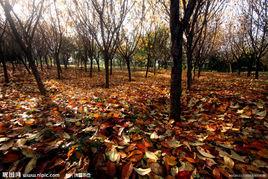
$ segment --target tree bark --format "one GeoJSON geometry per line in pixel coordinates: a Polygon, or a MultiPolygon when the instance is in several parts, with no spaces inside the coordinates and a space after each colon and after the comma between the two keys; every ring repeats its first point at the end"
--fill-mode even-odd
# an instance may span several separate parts
{"type": "Polygon", "coordinates": [[[148,55],[147,60],[146,70],[146,74],[145,76],[147,79],[149,70],[150,64],[150,55],[148,55]]]}
{"type": "Polygon", "coordinates": [[[98,72],[100,72],[100,68],[99,59],[96,59],[97,67],[98,68],[98,72]]]}
{"type": "Polygon", "coordinates": [[[128,57],[126,57],[126,61],[128,73],[129,82],[131,82],[132,78],[131,80],[131,73],[130,62],[130,58],[128,57]]]}
{"type": "Polygon", "coordinates": [[[108,55],[106,53],[104,56],[105,73],[105,88],[109,88],[109,65],[110,59],[108,55]]]}
{"type": "Polygon", "coordinates": [[[156,58],[154,61],[154,75],[156,75],[156,58]]]}
{"type": "Polygon", "coordinates": [[[192,52],[189,48],[187,51],[187,90],[191,90],[192,76],[192,52]]]}
{"type": "Polygon", "coordinates": [[[90,57],[90,78],[94,77],[93,76],[93,59],[94,58],[90,57]]]}
{"type": "Polygon", "coordinates": [[[59,55],[60,54],[55,54],[55,60],[57,68],[57,78],[60,79],[61,79],[61,72],[62,72],[60,64],[59,55]]]}
{"type": "Polygon", "coordinates": [[[44,85],[41,79],[41,77],[36,66],[33,58],[31,52],[28,52],[27,56],[28,62],[29,60],[29,65],[36,81],[41,95],[46,96],[46,90],[44,85]]]}
{"type": "Polygon", "coordinates": [[[201,74],[202,67],[200,66],[199,65],[198,72],[198,78],[200,78],[201,74]]]}
{"type": "Polygon", "coordinates": [[[113,67],[113,62],[111,58],[110,60],[110,75],[112,75],[113,70],[112,67],[113,69],[112,65],[113,67]]]}
{"type": "Polygon", "coordinates": [[[9,83],[8,71],[7,70],[6,61],[4,57],[1,57],[1,61],[3,66],[4,77],[5,83],[9,83]]]}
{"type": "Polygon", "coordinates": [[[260,65],[260,59],[258,58],[256,58],[256,68],[255,75],[255,79],[259,79],[259,75],[260,65]]]}

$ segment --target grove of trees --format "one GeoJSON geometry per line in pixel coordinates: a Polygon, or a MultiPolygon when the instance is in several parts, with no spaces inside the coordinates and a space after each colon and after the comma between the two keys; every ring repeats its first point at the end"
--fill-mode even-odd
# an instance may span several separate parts
{"type": "Polygon", "coordinates": [[[64,78],[62,66],[66,68],[74,65],[83,67],[87,71],[89,67],[90,78],[94,75],[95,71],[100,72],[104,66],[105,83],[104,87],[109,88],[112,79],[113,69],[126,65],[129,81],[132,81],[132,72],[134,68],[144,68],[146,78],[152,69],[154,74],[159,68],[171,69],[170,110],[170,117],[180,121],[180,98],[182,90],[182,73],[185,65],[187,69],[187,82],[186,87],[189,92],[197,71],[199,77],[202,70],[212,70],[238,72],[247,71],[248,78],[255,70],[255,78],[259,79],[259,72],[267,69],[267,51],[268,47],[267,22],[267,0],[253,0],[239,1],[234,6],[235,10],[226,14],[226,10],[230,3],[222,0],[170,0],[139,0],[135,1],[125,0],[120,1],[100,0],[68,0],[62,1],[50,0],[16,1],[1,0],[0,33],[0,44],[1,60],[5,83],[9,83],[9,69],[11,65],[13,70],[21,70],[18,68],[24,68],[34,76],[39,90],[42,95],[48,95],[40,74],[40,70],[56,66],[58,79],[64,78]]]}

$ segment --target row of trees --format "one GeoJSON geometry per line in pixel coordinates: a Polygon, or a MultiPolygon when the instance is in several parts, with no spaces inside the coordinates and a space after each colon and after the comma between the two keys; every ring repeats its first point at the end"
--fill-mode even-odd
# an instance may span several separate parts
{"type": "MultiPolygon", "coordinates": [[[[229,22],[226,28],[226,33],[225,38],[226,46],[224,46],[223,51],[225,53],[225,57],[230,65],[233,64],[232,66],[237,68],[239,75],[243,65],[247,67],[247,76],[249,77],[253,70],[253,66],[255,66],[255,78],[258,79],[260,70],[263,66],[265,62],[265,55],[267,54],[268,46],[268,6],[267,0],[249,0],[241,2],[238,6],[237,15],[240,21],[234,22],[229,22]]],[[[232,69],[229,70],[232,71],[232,69]]]]}
{"type": "Polygon", "coordinates": [[[142,64],[146,67],[146,78],[151,67],[156,74],[157,66],[167,68],[172,64],[171,81],[171,118],[180,119],[180,106],[182,66],[185,60],[187,67],[187,89],[190,90],[194,75],[197,69],[200,76],[201,70],[208,61],[220,56],[221,61],[230,64],[230,68],[236,64],[239,72],[246,58],[249,74],[251,73],[253,65],[256,65],[255,77],[258,78],[262,59],[267,51],[267,0],[252,0],[242,1],[239,10],[239,22],[224,18],[223,12],[228,3],[223,0],[145,0],[132,1],[128,0],[115,1],[107,0],[68,0],[62,1],[50,0],[16,1],[1,0],[2,11],[0,18],[0,56],[4,73],[5,81],[9,82],[6,63],[16,61],[24,66],[35,77],[40,93],[46,96],[46,91],[38,70],[37,65],[39,64],[42,70],[44,63],[49,68],[53,63],[56,67],[58,80],[62,78],[62,66],[68,68],[70,56],[75,59],[87,70],[89,62],[89,73],[92,78],[94,63],[100,69],[100,64],[104,64],[105,74],[105,87],[108,88],[114,65],[118,60],[127,66],[129,82],[131,79],[131,67],[134,62],[142,64]]]}

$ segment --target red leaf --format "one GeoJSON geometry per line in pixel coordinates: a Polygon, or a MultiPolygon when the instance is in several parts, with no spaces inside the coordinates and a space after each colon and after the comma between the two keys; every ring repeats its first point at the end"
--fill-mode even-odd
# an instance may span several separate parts
{"type": "Polygon", "coordinates": [[[133,164],[130,162],[128,163],[127,164],[123,166],[121,174],[121,178],[124,179],[128,179],[133,171],[133,164]]]}
{"type": "Polygon", "coordinates": [[[177,178],[180,179],[189,179],[191,177],[192,171],[180,171],[179,173],[178,171],[177,178]]]}

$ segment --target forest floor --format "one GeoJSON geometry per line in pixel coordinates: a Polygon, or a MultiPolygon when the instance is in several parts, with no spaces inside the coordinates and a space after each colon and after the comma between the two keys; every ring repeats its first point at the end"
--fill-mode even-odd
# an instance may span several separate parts
{"type": "Polygon", "coordinates": [[[267,116],[268,102],[268,78],[263,74],[259,80],[238,76],[234,74],[207,72],[193,82],[193,90],[189,93],[183,91],[182,102],[182,122],[176,122],[168,118],[169,110],[169,89],[170,75],[166,72],[158,73],[155,77],[152,73],[149,78],[144,78],[144,72],[134,72],[133,77],[133,82],[127,82],[127,72],[115,71],[112,76],[110,89],[103,88],[103,73],[95,73],[93,78],[81,70],[63,70],[63,80],[57,80],[53,70],[47,71],[42,74],[46,86],[49,92],[49,97],[43,98],[39,94],[32,77],[25,72],[17,72],[12,75],[12,82],[7,85],[0,83],[0,172],[11,171],[36,174],[38,173],[57,174],[68,177],[72,175],[85,175],[95,178],[144,178],[158,178],[162,177],[171,178],[175,176],[179,178],[204,178],[239,177],[243,176],[252,177],[268,177],[268,120],[267,116]]]}

